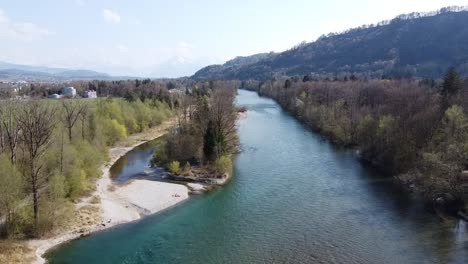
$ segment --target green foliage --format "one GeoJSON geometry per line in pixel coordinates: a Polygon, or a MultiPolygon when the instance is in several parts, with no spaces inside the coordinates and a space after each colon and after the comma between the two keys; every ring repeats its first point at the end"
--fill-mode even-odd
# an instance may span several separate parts
{"type": "Polygon", "coordinates": [[[69,187],[67,181],[65,177],[61,175],[55,175],[50,178],[48,187],[49,195],[52,200],[59,200],[65,198],[69,192],[69,187]]]}
{"type": "Polygon", "coordinates": [[[121,124],[115,119],[110,119],[112,120],[105,120],[104,123],[104,132],[103,130],[106,140],[106,144],[110,146],[126,138],[127,136],[127,131],[125,126],[121,124]]]}
{"type": "Polygon", "coordinates": [[[462,167],[468,159],[468,120],[463,110],[460,106],[455,105],[447,109],[440,125],[436,132],[430,145],[430,151],[438,155],[447,162],[451,162],[451,166],[462,167]]]}
{"type": "Polygon", "coordinates": [[[447,96],[452,96],[458,93],[462,88],[463,83],[461,79],[455,69],[455,68],[451,67],[446,74],[444,78],[443,87],[442,92],[441,90],[442,95],[447,96]]]}
{"type": "MultiPolygon", "coordinates": [[[[236,125],[238,110],[234,105],[235,96],[236,92],[235,87],[236,82],[224,81],[208,81],[202,83],[202,87],[196,88],[190,93],[188,90],[185,95],[180,95],[176,98],[179,126],[171,131],[166,137],[166,141],[163,152],[159,148],[155,155],[154,161],[159,164],[167,164],[168,162],[176,160],[183,164],[187,162],[196,166],[205,165],[213,165],[217,159],[224,155],[229,155],[236,151],[238,144],[237,129],[236,125]]],[[[188,171],[189,165],[186,165],[184,171],[188,171]]]]}
{"type": "Polygon", "coordinates": [[[106,147],[92,146],[89,142],[85,141],[75,145],[74,146],[76,149],[78,155],[77,157],[80,161],[80,169],[83,170],[87,177],[91,179],[98,179],[101,175],[101,171],[100,166],[106,161],[107,157],[107,151],[106,147]]]}
{"type": "Polygon", "coordinates": [[[15,167],[11,164],[10,160],[6,155],[2,154],[0,157],[0,219],[4,218],[5,220],[4,233],[0,228],[0,236],[2,233],[8,237],[15,234],[16,228],[15,222],[16,220],[15,210],[18,205],[19,207],[20,199],[22,198],[23,190],[23,182],[20,174],[15,167]]]}
{"type": "Polygon", "coordinates": [[[5,234],[9,237],[15,237],[20,238],[26,236],[24,235],[31,236],[34,234],[34,221],[32,208],[29,206],[19,206],[13,213],[13,219],[8,226],[8,233],[5,234]]]}
{"type": "Polygon", "coordinates": [[[204,157],[208,160],[212,160],[216,159],[216,155],[217,151],[216,150],[217,146],[216,142],[214,126],[212,121],[209,121],[208,124],[206,131],[204,135],[204,142],[203,147],[204,157]]]}
{"type": "Polygon", "coordinates": [[[160,124],[173,114],[167,104],[157,101],[151,101],[143,102],[138,99],[133,101],[128,101],[120,99],[107,100],[100,101],[97,107],[95,117],[96,121],[92,125],[93,129],[96,133],[100,140],[106,142],[106,145],[110,146],[121,140],[126,138],[128,134],[140,132],[146,129],[160,124]]]}
{"type": "Polygon", "coordinates": [[[444,141],[448,144],[459,144],[463,143],[467,139],[468,127],[468,121],[465,115],[463,110],[460,106],[454,105],[446,110],[442,123],[438,132],[437,137],[439,140],[444,141]]]}
{"type": "Polygon", "coordinates": [[[184,166],[183,169],[183,173],[189,173],[191,170],[191,166],[190,162],[187,161],[184,166]]]}
{"type": "MultiPolygon", "coordinates": [[[[131,102],[118,98],[117,99],[91,100],[84,102],[67,101],[67,106],[71,107],[83,103],[87,105],[82,112],[74,112],[71,122],[58,113],[54,115],[55,111],[51,111],[47,116],[53,125],[51,136],[41,148],[35,163],[35,171],[39,171],[38,176],[39,187],[38,214],[33,214],[33,208],[29,203],[31,195],[31,183],[24,185],[23,180],[31,180],[29,163],[21,157],[29,157],[28,149],[24,145],[23,138],[19,137],[16,156],[21,159],[13,165],[10,160],[12,156],[8,148],[2,148],[0,154],[0,219],[5,219],[6,225],[1,225],[0,235],[13,236],[40,236],[51,232],[55,229],[66,225],[67,216],[73,216],[73,205],[69,202],[92,192],[95,188],[95,180],[101,176],[101,167],[108,157],[108,148],[118,142],[127,138],[128,134],[142,131],[152,126],[158,125],[173,114],[167,103],[162,103],[155,99],[143,102],[138,99],[131,102]]],[[[39,107],[46,109],[60,109],[60,101],[44,100],[33,100],[34,107],[28,104],[18,104],[18,112],[22,113],[23,107],[33,113],[39,107]]],[[[0,124],[4,123],[6,116],[0,115],[0,124]]],[[[9,139],[5,137],[3,143],[7,144],[9,139]]]]}
{"type": "Polygon", "coordinates": [[[84,173],[80,170],[73,170],[70,175],[68,175],[67,179],[69,187],[69,196],[71,199],[75,199],[85,193],[86,183],[86,178],[84,173]]]}
{"type": "Polygon", "coordinates": [[[162,165],[168,162],[167,147],[167,142],[164,138],[160,138],[156,143],[155,150],[156,148],[154,155],[153,153],[153,157],[152,161],[153,163],[158,165],[162,165]]]}
{"type": "Polygon", "coordinates": [[[216,160],[214,165],[217,172],[220,173],[231,173],[232,171],[232,161],[230,157],[227,156],[223,156],[216,160]]]}
{"type": "Polygon", "coordinates": [[[397,127],[397,122],[396,118],[391,115],[384,115],[380,117],[377,129],[377,135],[380,139],[386,143],[389,143],[390,140],[395,133],[396,125],[397,127]]]}
{"type": "Polygon", "coordinates": [[[177,175],[178,174],[182,171],[180,169],[180,165],[179,161],[170,161],[172,162],[168,163],[167,168],[170,172],[177,175]]]}

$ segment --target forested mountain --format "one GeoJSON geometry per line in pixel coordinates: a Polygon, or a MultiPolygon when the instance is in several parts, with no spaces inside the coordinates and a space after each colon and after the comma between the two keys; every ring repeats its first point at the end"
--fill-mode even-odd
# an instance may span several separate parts
{"type": "Polygon", "coordinates": [[[466,8],[460,7],[442,8],[436,12],[422,14],[416,13],[401,15],[390,21],[384,21],[374,25],[368,25],[346,31],[338,34],[331,33],[311,43],[302,43],[285,52],[253,55],[250,60],[245,58],[239,63],[227,62],[226,64],[209,66],[197,72],[194,77],[200,79],[268,79],[275,75],[309,75],[318,77],[341,78],[352,74],[366,78],[397,77],[423,77],[438,78],[442,76],[449,66],[454,66],[464,76],[468,76],[468,12],[466,8]]]}
{"type": "Polygon", "coordinates": [[[263,60],[270,59],[268,58],[273,58],[276,54],[272,52],[268,53],[262,53],[244,57],[239,56],[229,61],[222,65],[211,65],[204,68],[200,70],[195,74],[195,78],[204,78],[221,79],[228,75],[228,76],[237,71],[241,71],[244,66],[252,64],[258,63],[263,60]]]}

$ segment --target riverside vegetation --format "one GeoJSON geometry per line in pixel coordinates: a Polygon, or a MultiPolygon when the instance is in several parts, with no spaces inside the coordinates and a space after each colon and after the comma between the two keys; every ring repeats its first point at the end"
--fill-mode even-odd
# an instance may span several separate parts
{"type": "MultiPolygon", "coordinates": [[[[101,176],[101,167],[108,158],[107,148],[125,139],[130,134],[144,131],[148,128],[158,125],[173,114],[173,106],[166,88],[162,88],[151,96],[145,97],[143,101],[138,98],[109,98],[90,100],[81,99],[45,100],[38,98],[27,100],[8,99],[0,102],[0,235],[2,239],[24,239],[51,236],[66,228],[73,222],[74,210],[73,203],[78,201],[80,197],[88,195],[96,189],[95,180],[101,176]]],[[[17,243],[0,241],[3,253],[9,254],[3,245],[17,245],[17,243]]]]}
{"type": "Polygon", "coordinates": [[[237,150],[238,140],[236,124],[237,116],[237,110],[234,105],[237,82],[221,81],[207,82],[191,90],[187,90],[185,94],[180,94],[175,101],[178,105],[177,112],[178,125],[163,140],[154,156],[154,163],[166,167],[173,175],[183,179],[197,180],[220,179],[224,182],[232,172],[232,165],[231,156],[237,150]]]}
{"type": "Polygon", "coordinates": [[[258,91],[260,95],[268,96],[276,100],[287,110],[311,127],[325,135],[333,141],[341,145],[357,147],[362,158],[392,175],[406,186],[420,193],[431,203],[443,203],[443,208],[448,208],[455,212],[461,208],[463,203],[463,172],[468,167],[468,119],[466,114],[468,107],[468,86],[452,68],[447,73],[443,81],[425,80],[420,81],[410,80],[359,80],[355,77],[332,81],[324,80],[314,80],[308,76],[273,80],[261,82],[255,81],[245,81],[242,87],[258,91]]]}

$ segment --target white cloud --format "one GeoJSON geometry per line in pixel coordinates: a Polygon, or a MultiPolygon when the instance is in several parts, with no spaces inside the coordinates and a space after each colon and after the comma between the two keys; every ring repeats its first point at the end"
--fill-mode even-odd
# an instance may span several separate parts
{"type": "Polygon", "coordinates": [[[117,12],[109,10],[110,9],[103,9],[103,10],[102,14],[106,22],[116,24],[120,23],[121,19],[120,15],[117,12]]]}
{"type": "Polygon", "coordinates": [[[32,23],[26,22],[18,22],[12,21],[2,9],[0,9],[0,38],[13,40],[28,41],[36,40],[48,36],[52,34],[48,29],[44,28],[32,23]]]}

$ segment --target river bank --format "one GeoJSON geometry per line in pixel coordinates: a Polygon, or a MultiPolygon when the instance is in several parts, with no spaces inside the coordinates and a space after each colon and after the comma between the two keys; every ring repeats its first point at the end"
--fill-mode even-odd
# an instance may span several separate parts
{"type": "Polygon", "coordinates": [[[123,185],[119,185],[113,182],[110,176],[110,169],[114,163],[127,153],[136,147],[149,141],[160,137],[166,133],[169,129],[175,125],[175,120],[170,120],[157,127],[148,130],[142,133],[131,135],[125,142],[121,142],[119,146],[109,149],[110,160],[102,169],[102,176],[96,183],[96,191],[88,197],[82,198],[81,201],[75,204],[75,213],[87,223],[84,225],[79,221],[73,224],[70,228],[51,238],[36,240],[32,240],[27,243],[34,253],[35,257],[34,264],[42,264],[46,262],[43,256],[47,251],[59,245],[86,235],[140,219],[145,216],[156,213],[173,206],[187,199],[189,195],[189,188],[180,184],[143,180],[135,180],[123,185]],[[84,217],[82,215],[85,211],[88,215],[84,217]]]}

